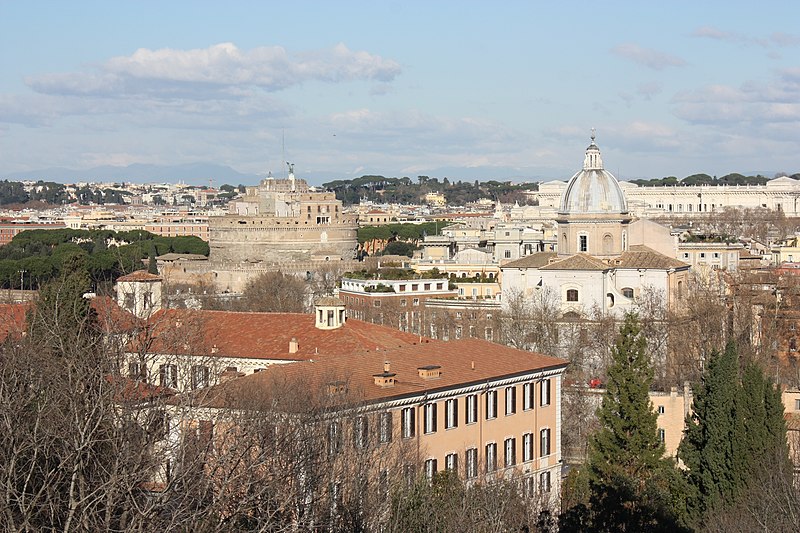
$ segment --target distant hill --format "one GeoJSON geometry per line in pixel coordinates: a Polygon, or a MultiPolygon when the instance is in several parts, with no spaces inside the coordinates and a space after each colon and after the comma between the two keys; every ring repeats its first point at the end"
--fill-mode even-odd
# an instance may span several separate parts
{"type": "Polygon", "coordinates": [[[127,166],[102,166],[81,170],[62,168],[51,168],[32,171],[18,172],[0,175],[0,179],[19,180],[40,180],[68,183],[85,181],[166,182],[174,183],[179,181],[195,185],[208,185],[208,180],[213,179],[216,186],[224,183],[235,184],[255,184],[261,179],[258,175],[241,173],[228,166],[206,163],[197,163],[168,166],[135,163],[127,166]]]}

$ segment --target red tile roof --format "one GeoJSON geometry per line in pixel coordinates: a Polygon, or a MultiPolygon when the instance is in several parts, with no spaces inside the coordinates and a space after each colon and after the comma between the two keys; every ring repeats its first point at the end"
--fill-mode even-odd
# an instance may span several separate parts
{"type": "Polygon", "coordinates": [[[118,305],[115,300],[107,296],[97,296],[91,300],[90,306],[96,313],[98,322],[105,333],[119,333],[128,332],[144,326],[144,322],[133,315],[118,305]]]}
{"type": "Polygon", "coordinates": [[[195,404],[210,407],[234,407],[252,402],[259,403],[269,399],[279,384],[302,384],[303,390],[324,392],[330,385],[343,383],[347,389],[347,397],[356,402],[371,402],[416,397],[426,393],[484,383],[488,381],[552,369],[564,369],[568,363],[564,360],[536,353],[523,351],[477,339],[466,339],[456,341],[429,343],[386,350],[354,352],[285,365],[274,365],[263,371],[228,381],[219,385],[190,394],[195,404]],[[397,382],[393,387],[382,387],[375,384],[374,375],[383,373],[386,360],[390,365],[390,373],[395,375],[397,382]],[[431,365],[441,366],[441,377],[427,380],[419,376],[418,369],[431,365]]]}
{"type": "Polygon", "coordinates": [[[0,304],[0,343],[10,336],[15,337],[21,336],[26,329],[26,314],[31,304],[24,303],[22,304],[0,304]]]}
{"type": "Polygon", "coordinates": [[[156,281],[160,281],[164,279],[160,276],[150,273],[145,270],[139,270],[117,278],[117,282],[139,282],[156,281]]]}
{"type": "MultiPolygon", "coordinates": [[[[322,330],[315,328],[314,314],[241,312],[175,309],[158,311],[150,318],[148,339],[152,339],[152,344],[146,351],[153,353],[164,353],[268,359],[302,360],[327,355],[349,354],[358,351],[401,347],[420,342],[420,336],[350,318],[340,329],[322,330]],[[295,354],[289,354],[289,342],[293,337],[298,341],[299,349],[295,354]]],[[[437,342],[423,337],[422,342],[437,342]]]]}

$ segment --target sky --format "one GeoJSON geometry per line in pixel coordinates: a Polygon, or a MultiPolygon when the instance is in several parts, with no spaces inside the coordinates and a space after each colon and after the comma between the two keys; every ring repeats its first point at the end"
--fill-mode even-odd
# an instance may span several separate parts
{"type": "Polygon", "coordinates": [[[607,169],[622,179],[707,173],[800,171],[800,2],[707,1],[631,2],[447,1],[156,1],[0,1],[0,175],[56,167],[84,169],[102,165],[215,163],[246,173],[284,175],[283,160],[294,162],[297,175],[315,183],[334,177],[350,179],[366,174],[414,177],[424,175],[462,179],[567,179],[581,167],[592,127],[607,169]]]}

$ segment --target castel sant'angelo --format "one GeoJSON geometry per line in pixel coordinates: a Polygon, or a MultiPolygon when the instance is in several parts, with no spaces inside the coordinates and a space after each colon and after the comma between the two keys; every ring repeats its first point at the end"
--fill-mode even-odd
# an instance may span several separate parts
{"type": "Polygon", "coordinates": [[[301,261],[313,259],[326,260],[350,259],[354,257],[357,245],[357,215],[343,214],[342,203],[330,192],[312,192],[304,179],[296,179],[291,164],[288,178],[278,179],[270,177],[262,180],[258,186],[248,187],[243,198],[231,203],[229,215],[209,218],[211,260],[215,262],[230,262],[235,263],[268,261],[272,262],[301,261]]]}

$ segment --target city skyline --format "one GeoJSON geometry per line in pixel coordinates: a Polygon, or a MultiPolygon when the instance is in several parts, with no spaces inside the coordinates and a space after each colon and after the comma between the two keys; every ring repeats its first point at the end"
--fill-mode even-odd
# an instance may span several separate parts
{"type": "Polygon", "coordinates": [[[768,9],[743,2],[599,5],[582,1],[561,5],[509,2],[494,6],[477,2],[338,4],[303,2],[269,5],[245,2],[223,7],[215,3],[77,4],[52,3],[6,4],[0,8],[0,38],[5,51],[0,89],[0,176],[53,167],[78,169],[135,164],[172,166],[204,162],[226,165],[246,174],[283,174],[282,160],[296,162],[299,175],[314,183],[375,173],[391,176],[428,175],[458,179],[566,179],[578,169],[593,126],[608,169],[622,179],[736,172],[798,172],[795,150],[800,137],[800,35],[790,26],[800,8],[790,3],[768,9]]]}

